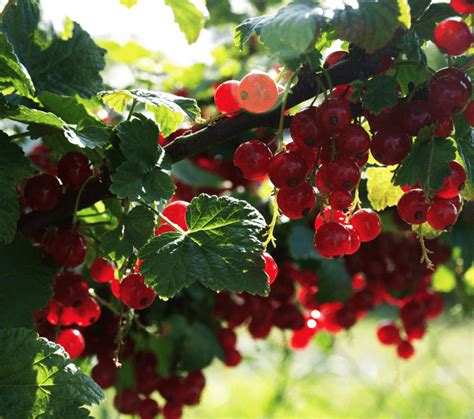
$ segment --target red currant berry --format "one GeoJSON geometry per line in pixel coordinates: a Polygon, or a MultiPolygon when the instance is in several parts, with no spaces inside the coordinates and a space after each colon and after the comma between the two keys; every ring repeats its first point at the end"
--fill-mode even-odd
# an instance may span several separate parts
{"type": "Polygon", "coordinates": [[[82,276],[72,272],[64,272],[59,274],[55,277],[54,288],[54,296],[57,302],[65,306],[72,306],[88,297],[88,287],[87,283],[82,276]]]}
{"type": "Polygon", "coordinates": [[[465,111],[465,115],[466,119],[471,126],[474,126],[474,100],[471,100],[467,106],[465,111]]]}
{"type": "Polygon", "coordinates": [[[49,248],[51,254],[55,262],[59,265],[68,268],[73,268],[79,266],[86,260],[87,254],[87,244],[83,236],[76,231],[70,230],[64,230],[57,233],[50,243],[49,248]]]}
{"type": "Polygon", "coordinates": [[[89,297],[81,301],[81,302],[76,308],[76,318],[75,322],[78,326],[83,327],[87,327],[96,322],[100,318],[101,314],[101,307],[99,303],[93,298],[89,297]]]}
{"type": "Polygon", "coordinates": [[[377,332],[377,338],[382,344],[387,345],[397,344],[401,341],[399,330],[395,323],[391,322],[384,322],[379,325],[377,332]]]}
{"type": "Polygon", "coordinates": [[[76,358],[81,355],[85,348],[85,340],[81,332],[76,329],[71,328],[69,329],[64,329],[61,331],[56,339],[56,343],[62,346],[67,353],[68,353],[71,360],[76,358]]]}
{"type": "Polygon", "coordinates": [[[393,165],[398,164],[410,153],[411,147],[411,142],[409,137],[399,129],[394,127],[387,127],[389,128],[379,130],[374,134],[370,149],[374,158],[380,163],[384,165],[393,165]]]}
{"type": "MultiPolygon", "coordinates": [[[[167,205],[167,207],[163,211],[163,215],[172,222],[180,227],[185,231],[189,230],[188,229],[186,221],[186,212],[189,205],[189,202],[178,200],[179,201],[174,201],[167,205]]],[[[162,220],[162,224],[166,224],[166,221],[162,220]]]]}
{"type": "Polygon", "coordinates": [[[268,74],[260,72],[253,72],[246,75],[239,84],[238,89],[238,100],[241,107],[245,110],[252,113],[265,113],[271,110],[276,104],[278,100],[278,91],[276,83],[268,74]]]}
{"type": "Polygon", "coordinates": [[[324,68],[328,69],[332,67],[337,63],[344,59],[344,58],[348,56],[348,52],[344,51],[340,50],[342,51],[335,51],[329,54],[326,58],[323,65],[324,68]]]}
{"type": "Polygon", "coordinates": [[[305,179],[307,171],[307,166],[303,157],[298,153],[290,151],[283,151],[276,155],[270,160],[269,173],[270,179],[275,186],[282,189],[291,187],[295,187],[302,183],[305,179]]]}
{"type": "Polygon", "coordinates": [[[163,224],[154,229],[154,236],[158,237],[159,236],[165,233],[170,232],[176,232],[176,229],[173,227],[167,224],[163,224]]]}
{"type": "Polygon", "coordinates": [[[135,309],[143,309],[149,307],[153,302],[156,296],[156,292],[145,284],[145,279],[142,275],[136,274],[130,274],[120,283],[120,298],[124,304],[135,309]]]}
{"type": "Polygon", "coordinates": [[[422,190],[417,188],[409,190],[403,194],[399,201],[397,205],[397,211],[399,215],[403,220],[409,224],[415,224],[413,225],[421,224],[425,222],[427,218],[427,213],[429,205],[426,201],[425,196],[422,190]]]}
{"type": "Polygon", "coordinates": [[[117,410],[122,413],[129,414],[133,414],[137,413],[141,402],[141,400],[137,391],[131,389],[123,388],[116,393],[114,400],[114,405],[117,410]]]}
{"type": "Polygon", "coordinates": [[[155,400],[150,398],[147,398],[140,401],[140,404],[137,412],[140,417],[140,419],[153,419],[157,417],[160,412],[160,409],[158,404],[155,400]]]}
{"type": "Polygon", "coordinates": [[[449,117],[440,117],[437,122],[436,128],[434,134],[438,137],[447,137],[451,135],[453,131],[453,122],[451,118],[449,117]]]}
{"type": "Polygon", "coordinates": [[[454,56],[463,54],[469,48],[472,41],[472,36],[469,27],[463,21],[452,19],[445,19],[439,23],[435,28],[433,38],[435,43],[438,48],[449,55],[454,56]]]}
{"type": "Polygon", "coordinates": [[[222,83],[218,86],[214,94],[214,101],[216,106],[220,112],[224,114],[238,112],[240,108],[237,97],[238,94],[239,82],[235,80],[230,80],[222,83]]]}
{"type": "Polygon", "coordinates": [[[270,285],[274,282],[278,274],[278,266],[273,258],[270,254],[266,252],[262,252],[262,259],[263,257],[265,263],[264,267],[264,271],[268,278],[268,281],[270,285]]]}
{"type": "Polygon", "coordinates": [[[439,294],[431,290],[427,290],[422,293],[420,300],[424,305],[426,312],[426,319],[433,319],[437,317],[442,313],[444,308],[444,304],[443,297],[439,294]]]}
{"type": "Polygon", "coordinates": [[[359,168],[353,160],[345,157],[334,159],[328,166],[328,174],[327,178],[330,190],[342,190],[349,191],[355,188],[359,182],[360,178],[360,173],[359,168]]]}
{"type": "Polygon", "coordinates": [[[260,141],[252,140],[241,144],[235,151],[233,158],[234,165],[238,167],[242,173],[243,177],[249,180],[257,180],[262,178],[268,174],[272,153],[266,144],[260,141]]]}
{"type": "Polygon", "coordinates": [[[338,153],[346,157],[357,158],[363,157],[369,149],[370,143],[370,138],[366,131],[360,125],[349,125],[338,134],[335,140],[336,148],[338,153]]]}
{"type": "Polygon", "coordinates": [[[332,221],[341,224],[345,224],[346,216],[342,211],[333,209],[329,206],[328,206],[318,214],[315,220],[314,227],[316,231],[324,224],[332,221]]]}
{"type": "Polygon", "coordinates": [[[51,159],[51,155],[54,150],[43,145],[37,145],[29,152],[27,156],[37,168],[44,172],[53,176],[57,176],[57,170],[56,166],[52,163],[51,159]]]}
{"type": "Polygon", "coordinates": [[[317,108],[311,107],[299,112],[291,119],[290,130],[291,136],[296,144],[307,147],[321,147],[329,142],[329,135],[318,125],[317,116],[317,108]]]}
{"type": "Polygon", "coordinates": [[[415,350],[413,346],[410,342],[406,341],[401,341],[397,346],[397,353],[399,357],[403,359],[407,359],[411,358],[414,354],[415,350]]]}
{"type": "Polygon", "coordinates": [[[350,248],[351,238],[349,231],[341,224],[334,222],[330,222],[320,226],[314,237],[314,246],[321,256],[328,258],[345,255],[350,248]]]}
{"type": "Polygon", "coordinates": [[[469,14],[474,13],[474,2],[471,0],[450,0],[450,4],[453,9],[459,13],[464,14],[469,14]]]}
{"type": "Polygon", "coordinates": [[[444,179],[443,186],[437,191],[436,196],[441,198],[448,199],[456,197],[464,187],[467,178],[466,173],[464,169],[460,164],[455,161],[450,161],[449,163],[451,171],[449,176],[444,179]]]}
{"type": "Polygon", "coordinates": [[[336,324],[340,326],[341,328],[348,329],[352,327],[356,323],[357,319],[357,314],[354,310],[347,306],[342,306],[335,314],[335,320],[336,324]]]}
{"type": "Polygon", "coordinates": [[[291,219],[298,219],[307,216],[314,208],[316,204],[316,194],[313,188],[308,183],[303,183],[295,188],[282,189],[278,192],[277,199],[278,207],[284,215],[291,219]]]}
{"type": "Polygon", "coordinates": [[[427,212],[427,220],[431,227],[438,230],[444,230],[454,225],[457,219],[458,212],[454,204],[447,200],[442,201],[437,201],[431,204],[427,212]]]}
{"type": "Polygon", "coordinates": [[[61,194],[61,187],[57,178],[48,174],[40,174],[42,175],[37,175],[31,178],[26,182],[24,190],[24,195],[26,202],[31,209],[35,211],[47,211],[57,207],[61,194]]]}
{"type": "Polygon", "coordinates": [[[374,240],[381,232],[382,226],[381,220],[379,215],[374,211],[370,209],[361,209],[354,213],[350,221],[350,222],[359,235],[361,242],[366,242],[374,240]]]}
{"type": "Polygon", "coordinates": [[[97,258],[99,259],[95,259],[90,268],[90,273],[93,280],[99,283],[104,283],[111,282],[115,277],[115,269],[111,263],[102,258],[97,258]]]}
{"type": "Polygon", "coordinates": [[[116,298],[120,298],[120,286],[121,284],[118,278],[114,278],[114,279],[110,284],[110,289],[112,293],[116,298]]]}
{"type": "Polygon", "coordinates": [[[223,348],[235,348],[237,341],[237,336],[235,332],[231,329],[226,328],[222,328],[217,331],[217,337],[220,343],[223,348]]]}
{"type": "Polygon", "coordinates": [[[375,305],[375,293],[368,289],[364,289],[353,294],[350,300],[350,302],[354,307],[356,311],[361,312],[366,312],[373,309],[375,305]]]}
{"type": "Polygon", "coordinates": [[[413,100],[401,106],[400,113],[400,117],[401,125],[405,132],[412,136],[417,135],[420,129],[433,123],[434,122],[434,118],[429,108],[429,106],[426,102],[419,100],[413,100]]]}
{"type": "Polygon", "coordinates": [[[100,358],[98,364],[93,367],[91,372],[91,376],[95,382],[101,386],[101,388],[105,389],[111,387],[115,385],[117,381],[117,368],[114,361],[108,358],[100,358]]]}
{"type": "Polygon", "coordinates": [[[90,167],[90,163],[88,159],[84,154],[76,152],[67,152],[58,162],[58,176],[66,188],[74,190],[79,188],[92,174],[92,171],[90,167]]]}
{"type": "Polygon", "coordinates": [[[400,310],[400,317],[404,325],[419,325],[425,321],[426,314],[426,310],[425,306],[421,302],[415,301],[410,301],[403,306],[400,310]]]}
{"type": "Polygon", "coordinates": [[[353,199],[351,193],[347,191],[333,191],[329,196],[329,203],[331,207],[337,210],[346,210],[352,205],[353,199]]]}
{"type": "Polygon", "coordinates": [[[328,165],[324,164],[319,167],[319,168],[316,173],[315,182],[315,184],[319,192],[324,196],[326,196],[331,192],[329,186],[328,177],[328,165]]]}
{"type": "Polygon", "coordinates": [[[440,198],[436,196],[433,198],[433,202],[443,201],[447,201],[452,203],[456,208],[458,212],[458,214],[460,213],[462,208],[463,202],[462,196],[459,194],[455,196],[455,197],[447,199],[440,198]]]}
{"type": "Polygon", "coordinates": [[[328,99],[320,105],[318,112],[318,117],[323,128],[328,132],[339,132],[345,128],[350,124],[352,117],[351,109],[348,102],[340,99],[328,99]]]}
{"type": "MultiPolygon", "coordinates": [[[[296,350],[300,350],[306,348],[309,344],[314,335],[316,334],[317,330],[316,328],[305,327],[298,330],[293,331],[290,340],[290,345],[292,349],[296,350]]],[[[312,320],[311,324],[317,322],[313,319],[309,319],[312,320]]]]}
{"type": "Polygon", "coordinates": [[[462,86],[468,91],[468,95],[471,96],[472,92],[472,83],[470,78],[467,74],[460,70],[454,67],[446,67],[437,71],[433,76],[430,83],[434,83],[437,80],[444,78],[451,78],[459,81],[462,86]]]}
{"type": "Polygon", "coordinates": [[[349,248],[346,253],[347,255],[351,255],[355,253],[359,250],[361,244],[361,240],[359,235],[356,229],[351,225],[345,225],[346,230],[349,232],[350,236],[350,244],[349,248]]]}
{"type": "Polygon", "coordinates": [[[447,116],[452,117],[463,111],[467,104],[469,99],[469,92],[462,80],[452,77],[441,77],[433,80],[430,85],[428,95],[429,106],[434,115],[438,117],[447,116]]]}
{"type": "Polygon", "coordinates": [[[242,359],[240,352],[233,348],[224,348],[225,358],[225,365],[229,367],[233,367],[239,365],[242,359]]]}
{"type": "Polygon", "coordinates": [[[408,341],[410,341],[422,339],[425,334],[426,330],[426,325],[427,324],[423,323],[422,324],[414,325],[409,325],[405,327],[405,331],[407,336],[408,341]]]}

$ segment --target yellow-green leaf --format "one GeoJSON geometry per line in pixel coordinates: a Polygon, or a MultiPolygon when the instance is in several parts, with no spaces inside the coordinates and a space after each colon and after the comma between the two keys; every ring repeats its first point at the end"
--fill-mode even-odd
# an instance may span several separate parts
{"type": "Polygon", "coordinates": [[[138,0],[120,0],[120,3],[125,6],[125,7],[130,8],[137,4],[138,0]]]}
{"type": "Polygon", "coordinates": [[[116,90],[109,93],[102,95],[101,98],[105,104],[106,104],[111,108],[117,112],[121,113],[126,109],[126,105],[133,99],[133,95],[129,91],[123,90],[116,90]]]}
{"type": "Polygon", "coordinates": [[[368,179],[367,183],[368,195],[369,200],[373,209],[379,211],[391,206],[395,206],[400,198],[403,194],[403,190],[398,186],[392,185],[393,167],[375,167],[373,168],[368,168],[366,174],[368,179]]]}

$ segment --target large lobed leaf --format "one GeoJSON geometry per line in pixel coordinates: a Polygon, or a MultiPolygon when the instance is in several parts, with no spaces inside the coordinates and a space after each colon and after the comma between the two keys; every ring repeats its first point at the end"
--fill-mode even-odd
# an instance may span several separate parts
{"type": "Polygon", "coordinates": [[[381,211],[388,207],[397,205],[398,201],[403,194],[403,191],[400,186],[393,185],[393,173],[394,167],[374,167],[366,169],[367,182],[368,198],[373,209],[377,211],[381,211]]]}
{"type": "Polygon", "coordinates": [[[234,292],[246,291],[251,293],[265,294],[268,290],[267,278],[262,269],[262,247],[259,235],[265,227],[265,219],[247,202],[228,197],[219,197],[203,194],[192,200],[186,214],[188,230],[186,234],[168,233],[154,238],[141,249],[140,256],[144,261],[141,267],[141,271],[162,297],[172,297],[182,289],[197,281],[209,288],[216,291],[228,290],[234,292]]]}
{"type": "Polygon", "coordinates": [[[196,6],[191,0],[165,0],[165,4],[171,8],[173,12],[175,20],[181,30],[184,34],[188,42],[189,43],[193,43],[197,40],[206,20],[205,16],[196,6]]]}
{"type": "Polygon", "coordinates": [[[79,418],[88,417],[88,411],[82,407],[86,405],[98,404],[104,397],[102,390],[92,379],[81,372],[75,365],[71,363],[68,356],[60,346],[43,338],[40,338],[36,332],[20,328],[0,330],[0,340],[2,344],[0,348],[0,414],[6,419],[23,419],[40,417],[51,418],[79,418]]]}

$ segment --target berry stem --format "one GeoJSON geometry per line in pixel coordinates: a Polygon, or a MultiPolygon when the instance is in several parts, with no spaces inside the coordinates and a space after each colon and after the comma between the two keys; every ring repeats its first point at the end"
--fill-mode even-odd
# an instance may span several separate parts
{"type": "Polygon", "coordinates": [[[184,235],[188,233],[184,230],[178,225],[173,222],[168,218],[160,211],[155,208],[154,207],[147,204],[143,201],[141,201],[142,205],[143,205],[152,211],[156,214],[168,224],[175,229],[181,234],[182,234],[184,235]]]}
{"type": "MultiPolygon", "coordinates": [[[[321,71],[326,79],[328,88],[330,92],[330,95],[332,98],[333,94],[333,85],[331,77],[328,71],[323,67],[322,66],[321,71]]],[[[324,92],[327,92],[325,91],[327,90],[323,89],[324,92]]]]}
{"type": "Polygon", "coordinates": [[[289,93],[290,93],[292,84],[299,72],[294,72],[286,83],[285,90],[282,97],[281,109],[277,136],[280,141],[279,147],[279,151],[284,150],[285,146],[283,139],[284,122],[284,118],[286,109],[286,105],[289,93]]]}
{"type": "Polygon", "coordinates": [[[16,134],[10,135],[9,138],[11,140],[13,140],[29,136],[32,133],[29,131],[24,131],[26,132],[21,132],[16,134]]]}
{"type": "Polygon", "coordinates": [[[130,120],[136,107],[138,103],[135,99],[134,99],[131,106],[127,119],[127,121],[131,121],[130,120]]]}
{"type": "Polygon", "coordinates": [[[79,206],[80,199],[83,192],[88,183],[95,178],[95,175],[91,175],[90,177],[86,179],[84,183],[81,186],[77,194],[76,200],[74,205],[73,218],[72,225],[76,224],[77,218],[77,214],[79,206]]]}
{"type": "Polygon", "coordinates": [[[272,201],[273,207],[273,214],[271,222],[268,226],[268,229],[265,235],[267,237],[263,245],[264,250],[266,251],[269,244],[271,242],[274,247],[276,247],[276,239],[274,236],[274,231],[278,217],[279,213],[279,211],[276,194],[276,190],[274,188],[272,201]]]}
{"type": "Polygon", "coordinates": [[[427,268],[433,271],[434,271],[434,265],[430,258],[429,259],[429,254],[432,253],[426,246],[425,244],[422,226],[422,224],[418,225],[417,234],[419,240],[422,252],[422,255],[420,261],[422,263],[426,263],[427,268]]]}

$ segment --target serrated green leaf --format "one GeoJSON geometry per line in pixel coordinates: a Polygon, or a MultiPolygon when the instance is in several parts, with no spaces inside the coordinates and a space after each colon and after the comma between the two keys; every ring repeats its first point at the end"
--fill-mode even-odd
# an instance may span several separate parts
{"type": "Polygon", "coordinates": [[[175,186],[169,174],[165,172],[158,168],[154,168],[153,170],[145,174],[143,181],[144,198],[146,202],[150,203],[164,199],[165,200],[170,199],[173,195],[175,190],[175,186]]]}
{"type": "Polygon", "coordinates": [[[93,116],[89,114],[83,104],[80,103],[77,98],[70,96],[63,96],[48,92],[44,92],[37,96],[38,98],[47,111],[52,112],[68,124],[78,124],[81,120],[86,119],[94,120],[99,124],[103,125],[101,122],[96,120],[93,116]]]}
{"type": "Polygon", "coordinates": [[[336,10],[333,21],[339,33],[341,39],[354,43],[370,53],[385,46],[392,38],[397,28],[401,27],[410,28],[410,9],[407,0],[380,0],[377,2],[368,2],[370,1],[359,2],[358,8],[354,8],[347,6],[342,10],[336,10]]]}
{"type": "Polygon", "coordinates": [[[424,13],[420,16],[418,20],[414,23],[413,28],[420,38],[426,40],[433,40],[433,33],[436,26],[439,22],[449,17],[456,16],[457,14],[454,10],[449,4],[445,3],[432,3],[424,13]]]}
{"type": "Polygon", "coordinates": [[[2,198],[2,203],[0,207],[0,243],[9,243],[14,240],[17,228],[17,223],[19,216],[20,206],[15,184],[12,182],[0,180],[0,195],[2,198]]]}
{"type": "MultiPolygon", "coordinates": [[[[418,63],[418,67],[426,73],[427,58],[423,46],[423,42],[418,35],[414,30],[410,30],[403,35],[401,42],[401,46],[405,54],[407,59],[412,61],[418,63]]],[[[403,63],[399,61],[399,68],[401,63],[403,63]]]]}
{"type": "Polygon", "coordinates": [[[361,96],[362,101],[365,109],[376,115],[380,113],[385,109],[395,106],[398,100],[397,82],[393,77],[386,75],[373,77],[365,83],[365,88],[361,96]]]}
{"type": "Polygon", "coordinates": [[[208,326],[197,321],[185,329],[185,333],[181,341],[182,345],[178,350],[179,353],[178,358],[179,365],[186,371],[192,371],[204,368],[210,364],[215,357],[221,354],[222,350],[215,335],[208,326]]]}
{"type": "Polygon", "coordinates": [[[11,89],[21,95],[27,96],[34,93],[34,86],[26,68],[23,66],[14,52],[12,46],[9,42],[6,34],[0,34],[0,91],[4,91],[7,89],[11,89]]]}
{"type": "Polygon", "coordinates": [[[261,16],[257,17],[252,17],[247,19],[236,27],[234,33],[234,44],[242,50],[244,46],[250,39],[253,33],[259,34],[261,29],[267,22],[271,21],[272,17],[270,16],[261,16]]]}
{"type": "Polygon", "coordinates": [[[259,235],[265,227],[265,221],[258,211],[244,201],[228,197],[218,197],[203,194],[192,200],[186,215],[188,230],[184,236],[178,233],[166,233],[151,240],[140,250],[140,256],[144,261],[141,267],[141,271],[162,297],[172,297],[182,289],[197,281],[215,291],[227,290],[235,292],[247,291],[253,294],[265,294],[268,289],[267,279],[262,269],[261,251],[262,247],[259,235]]]}
{"type": "Polygon", "coordinates": [[[177,129],[185,117],[193,120],[200,115],[200,110],[195,99],[186,98],[167,93],[157,92],[141,89],[129,90],[131,91],[121,90],[99,92],[99,96],[103,102],[118,112],[123,112],[129,102],[135,100],[136,102],[143,103],[148,111],[153,112],[156,121],[163,135],[167,137],[177,129]]]}
{"type": "Polygon", "coordinates": [[[437,137],[430,139],[433,132],[434,126],[430,126],[422,129],[413,145],[412,150],[405,160],[401,164],[395,175],[395,184],[400,186],[407,185],[412,185],[419,181],[421,187],[427,196],[433,196],[442,185],[444,180],[450,173],[449,161],[455,160],[455,148],[451,141],[445,138],[437,137]]]}
{"type": "Polygon", "coordinates": [[[52,283],[56,269],[52,266],[45,264],[41,257],[40,249],[35,248],[23,237],[17,236],[13,242],[7,245],[0,245],[0,304],[2,308],[0,312],[0,323],[4,328],[21,327],[33,327],[33,313],[45,307],[52,296],[52,283]]]}
{"type": "Polygon", "coordinates": [[[401,92],[403,96],[406,96],[410,91],[409,87],[412,86],[416,88],[423,84],[430,78],[430,74],[426,67],[420,64],[404,61],[399,61],[401,62],[395,63],[394,67],[390,71],[390,75],[395,76],[397,81],[400,88],[401,92]]]}
{"type": "Polygon", "coordinates": [[[454,118],[455,133],[454,138],[457,146],[457,150],[463,161],[463,165],[466,170],[467,177],[470,183],[474,183],[474,134],[472,128],[465,118],[465,115],[459,115],[454,118]]]}
{"type": "Polygon", "coordinates": [[[412,20],[416,19],[423,14],[432,1],[430,0],[408,0],[408,4],[409,3],[412,20]]]}
{"type": "Polygon", "coordinates": [[[191,0],[165,0],[165,4],[171,8],[176,22],[190,44],[195,42],[197,40],[206,20],[204,15],[191,0]]]}
{"type": "Polygon", "coordinates": [[[137,206],[124,216],[123,223],[125,230],[125,238],[137,249],[143,246],[153,234],[153,228],[155,224],[154,219],[154,215],[150,210],[143,206],[137,206]]]}
{"type": "Polygon", "coordinates": [[[395,206],[400,198],[403,194],[403,190],[398,186],[392,184],[394,167],[374,167],[366,169],[367,182],[368,198],[373,209],[377,211],[381,211],[388,207],[395,206]]]}
{"type": "Polygon", "coordinates": [[[58,418],[79,418],[88,417],[87,411],[81,407],[87,405],[98,404],[104,397],[102,390],[92,379],[81,372],[75,365],[71,363],[65,351],[58,345],[44,338],[40,338],[36,332],[25,329],[17,328],[0,330],[0,384],[1,393],[0,404],[0,411],[5,419],[24,419],[41,417],[58,418]]]}
{"type": "Polygon", "coordinates": [[[85,125],[79,124],[74,130],[71,126],[63,125],[62,129],[65,137],[70,143],[81,148],[89,148],[104,147],[109,144],[110,140],[109,134],[105,126],[102,127],[93,125],[88,125],[86,120],[85,125]]]}

